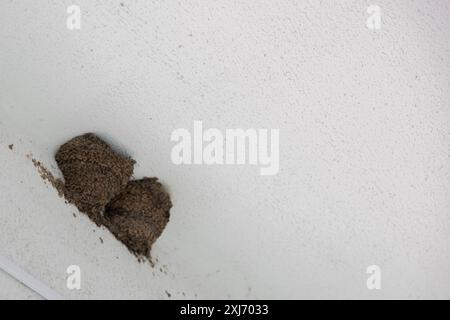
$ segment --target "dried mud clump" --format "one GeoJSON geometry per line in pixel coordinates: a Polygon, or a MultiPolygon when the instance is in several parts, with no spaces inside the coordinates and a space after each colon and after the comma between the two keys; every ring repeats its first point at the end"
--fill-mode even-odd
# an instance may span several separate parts
{"type": "Polygon", "coordinates": [[[172,206],[169,195],[165,192],[161,184],[157,178],[146,178],[129,182],[125,189],[108,204],[105,211],[105,224],[114,235],[118,239],[127,245],[132,252],[138,255],[149,256],[152,245],[161,234],[168,223],[170,214],[169,212],[172,206]]]}
{"type": "Polygon", "coordinates": [[[84,212],[95,222],[100,225],[102,221],[103,213],[105,207],[112,198],[113,198],[125,187],[133,173],[134,161],[130,158],[118,154],[106,143],[92,133],[89,133],[72,139],[60,147],[55,157],[57,163],[64,176],[65,182],[65,196],[68,201],[76,205],[80,211],[84,212]]]}

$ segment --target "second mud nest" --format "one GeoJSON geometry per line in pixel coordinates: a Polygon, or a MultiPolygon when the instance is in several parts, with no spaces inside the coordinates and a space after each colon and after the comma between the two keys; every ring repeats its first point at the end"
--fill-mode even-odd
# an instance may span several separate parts
{"type": "Polygon", "coordinates": [[[80,211],[85,213],[98,225],[103,225],[109,229],[117,239],[124,243],[132,253],[138,256],[149,257],[152,245],[162,233],[169,220],[172,204],[168,195],[157,178],[144,178],[140,180],[130,180],[133,172],[135,161],[129,157],[118,154],[104,141],[92,133],[88,133],[74,138],[62,145],[55,156],[56,161],[64,176],[64,195],[67,200],[77,206],[80,211]]]}

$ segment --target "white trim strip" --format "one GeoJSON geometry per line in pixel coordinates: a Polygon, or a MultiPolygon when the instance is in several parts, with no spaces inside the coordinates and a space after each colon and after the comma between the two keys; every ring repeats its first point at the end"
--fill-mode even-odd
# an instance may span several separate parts
{"type": "Polygon", "coordinates": [[[47,300],[64,300],[62,296],[61,296],[56,292],[49,288],[40,281],[36,279],[32,276],[19,267],[15,265],[15,264],[4,257],[0,255],[0,269],[4,270],[7,273],[14,278],[22,283],[29,288],[34,291],[47,300]]]}

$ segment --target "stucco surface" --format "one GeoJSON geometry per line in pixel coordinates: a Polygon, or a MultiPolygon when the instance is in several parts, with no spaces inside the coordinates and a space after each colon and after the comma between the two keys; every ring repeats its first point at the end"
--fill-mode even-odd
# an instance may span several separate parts
{"type": "MultiPolygon", "coordinates": [[[[121,298],[154,299],[187,298],[450,298],[450,1],[197,1],[90,1],[3,1],[0,5],[0,252],[68,299],[121,298]],[[138,160],[135,176],[158,176],[171,193],[174,205],[169,225],[153,249],[156,266],[140,263],[105,230],[97,228],[73,207],[64,203],[50,186],[44,184],[26,155],[30,153],[58,174],[53,158],[57,147],[72,136],[89,131],[94,131],[138,160]],[[192,129],[195,119],[212,128],[272,128],[280,130],[280,169],[277,175],[261,176],[256,166],[175,166],[171,160],[171,133],[178,128],[192,129]],[[82,288],[71,291],[66,288],[66,267],[79,264],[82,272],[82,288]],[[67,7],[75,2],[82,10],[81,30],[66,29],[67,7]],[[377,264],[382,270],[382,290],[368,290],[366,267],[377,264]],[[366,28],[367,7],[373,3],[381,7],[381,30],[366,28]]],[[[0,273],[0,298],[34,298],[32,292],[0,273]]]]}

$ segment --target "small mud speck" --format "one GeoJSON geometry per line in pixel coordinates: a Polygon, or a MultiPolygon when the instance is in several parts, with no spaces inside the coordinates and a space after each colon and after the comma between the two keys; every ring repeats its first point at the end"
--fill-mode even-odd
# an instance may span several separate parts
{"type": "Polygon", "coordinates": [[[168,298],[171,298],[172,295],[166,290],[165,291],[166,295],[167,293],[168,298]]]}
{"type": "Polygon", "coordinates": [[[72,214],[75,219],[76,217],[78,216],[74,213],[72,214]]]}
{"type": "Polygon", "coordinates": [[[104,241],[100,236],[99,238],[101,243],[102,243],[103,245],[104,241]]]}
{"type": "Polygon", "coordinates": [[[14,144],[11,144],[7,147],[12,151],[14,148],[14,144]]]}

